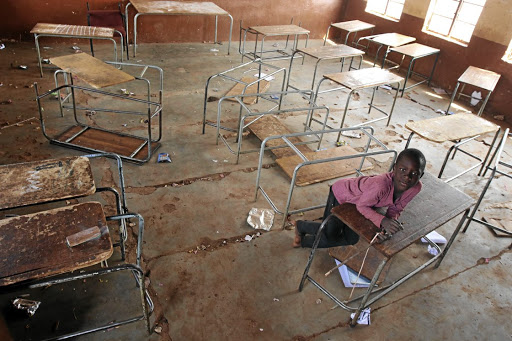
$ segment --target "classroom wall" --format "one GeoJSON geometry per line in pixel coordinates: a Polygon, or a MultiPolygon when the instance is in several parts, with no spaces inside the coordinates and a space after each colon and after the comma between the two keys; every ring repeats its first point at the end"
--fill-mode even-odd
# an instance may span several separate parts
{"type": "MultiPolygon", "coordinates": [[[[499,114],[504,115],[508,123],[512,122],[512,113],[510,109],[510,100],[512,85],[512,65],[501,60],[512,37],[512,0],[487,0],[471,40],[467,47],[424,33],[422,29],[430,1],[406,0],[402,16],[399,22],[391,21],[365,12],[366,0],[348,0],[343,20],[359,19],[376,25],[375,33],[395,32],[415,37],[419,43],[440,49],[441,51],[433,79],[434,85],[452,92],[460,75],[471,65],[499,73],[501,77],[486,107],[486,111],[489,115],[494,116],[499,114]]],[[[427,72],[431,69],[430,61],[421,60],[416,64],[420,71],[427,72]]],[[[470,87],[466,87],[466,93],[474,91],[470,87]]]]}
{"type": "MultiPolygon", "coordinates": [[[[342,7],[344,0],[245,0],[214,0],[216,4],[231,14],[234,20],[233,31],[233,39],[237,42],[239,35],[239,23],[242,19],[245,25],[265,25],[288,24],[293,17],[295,25],[299,23],[311,31],[310,38],[322,38],[330,23],[340,21],[342,14],[342,7]]],[[[0,38],[21,39],[33,39],[29,33],[31,29],[37,22],[60,23],[86,25],[86,0],[68,0],[3,0],[0,15],[0,38]]],[[[192,42],[213,41],[215,23],[213,17],[201,16],[182,16],[178,17],[162,16],[141,16],[138,21],[138,38],[140,42],[192,42]]],[[[115,9],[119,1],[114,0],[89,0],[91,8],[100,9],[115,9]]],[[[227,41],[229,34],[229,19],[225,17],[219,17],[219,40],[227,41]]],[[[130,5],[130,31],[132,31],[134,10],[130,5]]],[[[121,0],[122,5],[126,4],[128,0],[121,0]]]]}

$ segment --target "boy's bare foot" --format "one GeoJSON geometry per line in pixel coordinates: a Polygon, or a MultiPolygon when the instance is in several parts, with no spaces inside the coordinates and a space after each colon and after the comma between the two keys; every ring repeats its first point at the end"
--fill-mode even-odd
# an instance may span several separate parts
{"type": "Polygon", "coordinates": [[[295,234],[294,241],[292,245],[295,248],[297,248],[301,247],[301,238],[298,232],[297,227],[297,223],[295,220],[291,220],[290,223],[294,226],[294,230],[295,234]]]}

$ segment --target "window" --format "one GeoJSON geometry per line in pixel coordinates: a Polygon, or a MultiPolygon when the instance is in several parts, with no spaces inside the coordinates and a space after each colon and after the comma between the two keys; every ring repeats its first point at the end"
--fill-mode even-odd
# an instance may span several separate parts
{"type": "Polygon", "coordinates": [[[502,58],[503,61],[510,63],[512,63],[512,39],[510,43],[504,56],[502,58]]]}
{"type": "Polygon", "coordinates": [[[469,42],[486,0],[431,0],[430,6],[428,11],[423,30],[428,33],[432,33],[436,35],[465,44],[469,42]]]}
{"type": "Polygon", "coordinates": [[[400,19],[404,5],[405,0],[368,0],[367,5],[365,11],[398,21],[400,19]]]}

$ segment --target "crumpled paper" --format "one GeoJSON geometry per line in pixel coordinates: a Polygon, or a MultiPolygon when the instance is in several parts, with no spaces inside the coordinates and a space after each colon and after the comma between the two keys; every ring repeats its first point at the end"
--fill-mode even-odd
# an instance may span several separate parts
{"type": "Polygon", "coordinates": [[[247,220],[248,224],[255,229],[262,229],[268,231],[271,229],[273,223],[274,215],[274,211],[270,209],[264,209],[252,208],[249,213],[247,220]]]}
{"type": "MultiPolygon", "coordinates": [[[[368,308],[362,310],[358,318],[357,323],[357,324],[366,325],[370,325],[371,323],[370,315],[371,311],[371,309],[370,307],[366,307],[368,308]]],[[[351,318],[353,318],[355,317],[355,313],[351,313],[351,318]]]]}

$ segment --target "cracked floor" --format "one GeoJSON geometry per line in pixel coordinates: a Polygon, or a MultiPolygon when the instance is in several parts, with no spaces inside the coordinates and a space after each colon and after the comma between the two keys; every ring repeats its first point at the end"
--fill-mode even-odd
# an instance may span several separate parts
{"type": "MultiPolygon", "coordinates": [[[[144,166],[124,163],[128,208],[144,216],[146,227],[143,254],[144,267],[149,279],[146,284],[155,303],[152,326],[157,331],[147,336],[142,322],[83,337],[82,340],[221,340],[230,339],[295,340],[328,340],[373,338],[384,339],[512,339],[512,328],[508,320],[512,297],[510,291],[512,256],[510,238],[495,238],[488,229],[473,223],[466,234],[460,234],[440,268],[429,267],[372,306],[371,326],[348,327],[349,313],[339,308],[312,285],[307,284],[302,293],[297,290],[310,250],[291,248],[293,231],[279,229],[282,216],[276,215],[273,228],[269,232],[252,230],[245,220],[251,207],[270,208],[260,194],[254,202],[258,153],[242,154],[239,164],[222,142],[215,144],[215,129],[207,125],[205,135],[201,134],[205,81],[211,75],[240,64],[241,57],[234,48],[230,56],[224,54],[225,47],[206,44],[144,44],[139,47],[136,62],[158,65],[164,69],[164,106],[162,146],[159,151],[169,153],[173,163],[155,163],[155,156],[144,166]],[[246,235],[255,236],[251,241],[244,241],[246,235]]],[[[31,85],[36,80],[41,90],[54,88],[51,70],[46,70],[43,78],[39,78],[33,43],[7,43],[0,54],[2,77],[0,115],[0,163],[4,164],[76,155],[80,152],[48,144],[39,129],[34,91],[31,85]],[[28,65],[27,71],[16,68],[19,64],[28,65]]],[[[373,123],[377,137],[389,147],[401,150],[410,132],[404,127],[407,121],[437,117],[436,109],[447,108],[448,96],[438,96],[425,85],[408,90],[403,98],[398,98],[390,125],[386,127],[384,121],[373,123]]],[[[480,212],[510,224],[511,182],[502,175],[494,181],[480,212]]],[[[284,205],[290,181],[269,154],[265,154],[262,178],[275,202],[284,205]]],[[[386,281],[392,281],[430,258],[426,245],[417,243],[396,256],[386,281]]],[[[350,290],[342,287],[341,279],[336,274],[325,278],[321,275],[335,264],[325,251],[319,251],[312,266],[312,275],[341,297],[348,297],[350,290]]],[[[295,192],[292,207],[321,204],[325,199],[330,181],[300,188],[295,192]]],[[[429,173],[437,174],[449,144],[437,144],[415,137],[411,144],[426,153],[429,173]]],[[[472,171],[450,183],[455,187],[476,199],[487,180],[472,171]]],[[[352,125],[368,119],[366,114],[371,91],[361,91],[351,103],[346,123],[352,125]]],[[[347,91],[322,94],[318,100],[331,108],[331,125],[340,124],[347,91]]],[[[313,66],[311,59],[303,64],[295,63],[290,82],[308,84],[313,66]]],[[[140,132],[145,128],[121,116],[89,119],[119,127],[127,123],[131,131],[140,132]]],[[[301,131],[305,113],[291,113],[282,116],[281,121],[293,131],[301,131]]],[[[222,125],[236,126],[238,109],[234,103],[224,104],[222,125]]],[[[72,53],[70,45],[44,42],[46,56],[72,53]]],[[[107,163],[99,163],[93,170],[104,185],[114,180],[107,163]]],[[[446,172],[452,175],[471,162],[461,154],[448,164],[446,172]]],[[[377,174],[386,171],[390,161],[386,156],[370,159],[374,167],[368,174],[377,174]]],[[[211,85],[211,96],[220,97],[232,86],[227,82],[216,80],[211,85]]],[[[475,152],[484,153],[492,138],[485,135],[467,147],[475,152]]],[[[376,104],[382,108],[389,108],[391,95],[385,90],[377,91],[376,104]]],[[[244,148],[258,148],[260,142],[250,134],[244,137],[244,148]]],[[[117,301],[105,311],[121,314],[129,306],[117,301]]],[[[217,103],[214,99],[207,106],[207,120],[215,120],[217,103]]],[[[438,232],[448,237],[456,226],[455,220],[439,228],[438,232]]],[[[92,323],[106,312],[91,309],[88,317],[92,323]]],[[[317,219],[322,213],[318,210],[305,213],[300,219],[317,219]]],[[[338,72],[339,64],[324,65],[322,72],[338,72]]],[[[108,45],[98,45],[99,57],[110,54],[108,45]]],[[[361,141],[346,137],[346,142],[357,149],[363,145],[361,141]]],[[[510,161],[512,150],[510,142],[503,157],[510,161]]],[[[133,240],[130,236],[128,256],[133,257],[133,240]]],[[[279,88],[278,79],[271,82],[271,91],[279,88]]],[[[59,126],[61,120],[56,116],[48,121],[59,126]]],[[[128,89],[140,97],[142,89],[128,89]]],[[[48,102],[45,112],[49,115],[53,104],[48,102]]],[[[278,66],[287,67],[289,62],[273,62],[278,66]]],[[[334,146],[334,137],[328,137],[326,143],[334,146]]],[[[80,41],[79,46],[87,50],[87,45],[80,41]]],[[[321,41],[311,41],[311,45],[320,45],[321,41]]],[[[110,90],[118,93],[118,85],[110,90]]],[[[504,127],[506,122],[496,121],[504,127]]]]}

